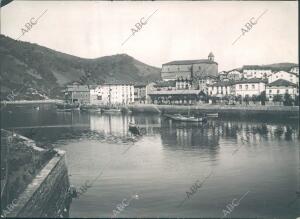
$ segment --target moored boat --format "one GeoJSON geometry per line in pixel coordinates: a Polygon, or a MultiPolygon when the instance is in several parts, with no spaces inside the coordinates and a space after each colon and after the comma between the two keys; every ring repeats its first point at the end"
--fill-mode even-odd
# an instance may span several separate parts
{"type": "Polygon", "coordinates": [[[169,114],[164,115],[171,119],[175,121],[188,122],[206,122],[207,120],[207,118],[203,116],[203,117],[188,116],[184,116],[180,114],[175,114],[173,115],[169,114]]]}
{"type": "Polygon", "coordinates": [[[56,106],[58,110],[62,111],[66,111],[79,110],[80,108],[79,104],[75,104],[63,103],[57,103],[56,106]]]}
{"type": "Polygon", "coordinates": [[[102,112],[105,113],[121,113],[121,109],[113,108],[109,108],[111,109],[102,109],[102,112]]]}
{"type": "Polygon", "coordinates": [[[217,113],[208,113],[207,112],[206,117],[216,118],[220,115],[217,113]]]}

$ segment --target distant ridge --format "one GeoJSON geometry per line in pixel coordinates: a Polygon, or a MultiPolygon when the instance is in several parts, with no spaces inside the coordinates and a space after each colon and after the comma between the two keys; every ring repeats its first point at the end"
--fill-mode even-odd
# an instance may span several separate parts
{"type": "Polygon", "coordinates": [[[148,82],[160,79],[160,69],[143,63],[126,54],[120,54],[92,59],[87,59],[78,57],[53,50],[36,44],[25,42],[15,40],[0,34],[0,47],[1,73],[0,77],[1,81],[1,100],[5,99],[9,92],[23,88],[22,92],[20,92],[16,99],[28,99],[33,98],[27,88],[32,88],[40,93],[49,97],[61,97],[61,91],[64,86],[75,81],[81,82],[80,77],[90,75],[89,79],[84,83],[97,84],[112,80],[136,82],[148,82]]]}

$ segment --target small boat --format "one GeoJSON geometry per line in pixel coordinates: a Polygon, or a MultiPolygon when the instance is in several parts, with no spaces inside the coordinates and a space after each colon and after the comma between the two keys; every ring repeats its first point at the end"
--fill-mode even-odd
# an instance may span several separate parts
{"type": "Polygon", "coordinates": [[[166,116],[171,119],[175,121],[188,122],[205,122],[207,121],[206,117],[202,116],[204,117],[187,116],[184,116],[180,114],[175,114],[173,115],[167,114],[164,116],[166,116]]]}
{"type": "Polygon", "coordinates": [[[80,108],[81,111],[85,111],[96,112],[101,112],[101,108],[99,106],[95,105],[81,105],[80,108]]]}
{"type": "Polygon", "coordinates": [[[136,124],[130,122],[129,125],[129,131],[134,135],[141,135],[139,130],[137,126],[136,125],[136,124]]]}
{"type": "Polygon", "coordinates": [[[56,106],[58,110],[62,111],[66,111],[79,110],[80,108],[79,104],[75,104],[63,103],[57,103],[56,106]]]}
{"type": "Polygon", "coordinates": [[[218,118],[218,113],[208,113],[207,112],[206,117],[214,118],[218,118]]]}
{"type": "Polygon", "coordinates": [[[109,108],[111,109],[102,109],[102,112],[105,113],[121,113],[121,109],[113,108],[109,108]]]}
{"type": "Polygon", "coordinates": [[[34,106],[35,111],[36,110],[39,110],[41,108],[38,106],[34,106]]]}

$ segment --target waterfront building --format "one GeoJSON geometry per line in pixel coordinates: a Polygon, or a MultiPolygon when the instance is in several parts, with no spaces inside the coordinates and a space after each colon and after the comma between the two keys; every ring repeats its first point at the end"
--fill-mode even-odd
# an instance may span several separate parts
{"type": "Polygon", "coordinates": [[[276,72],[272,74],[268,77],[268,83],[271,83],[280,79],[282,79],[288,81],[292,83],[297,84],[299,83],[299,75],[298,75],[295,73],[284,71],[280,71],[276,72]]]}
{"type": "Polygon", "coordinates": [[[234,87],[235,92],[235,96],[240,96],[244,97],[246,96],[251,97],[255,95],[257,96],[261,94],[264,90],[265,91],[267,81],[262,79],[256,78],[252,78],[250,79],[246,79],[239,81],[235,82],[234,87]]]}
{"type": "Polygon", "coordinates": [[[233,82],[227,81],[221,81],[208,86],[208,94],[211,96],[215,96],[219,97],[230,96],[235,94],[235,87],[233,82]]]}
{"type": "Polygon", "coordinates": [[[134,101],[137,103],[145,103],[146,101],[146,97],[147,95],[146,90],[146,86],[148,86],[144,83],[139,83],[134,85],[134,101]]]}
{"type": "Polygon", "coordinates": [[[182,90],[176,90],[172,89],[174,90],[154,90],[147,94],[149,95],[151,99],[151,103],[156,104],[195,104],[199,99],[199,98],[201,91],[199,90],[190,90],[186,89],[182,90]]]}
{"type": "Polygon", "coordinates": [[[292,98],[295,98],[295,95],[299,95],[299,87],[297,86],[298,85],[287,80],[281,79],[279,79],[271,83],[269,83],[266,87],[266,94],[268,98],[273,99],[274,95],[282,95],[282,98],[286,93],[290,94],[292,98]]]}
{"type": "Polygon", "coordinates": [[[190,80],[197,77],[202,75],[206,75],[217,76],[218,72],[218,63],[214,61],[214,56],[211,52],[208,56],[208,59],[188,60],[182,60],[169,62],[162,65],[161,76],[163,81],[175,80],[179,78],[187,79],[190,80]]]}
{"type": "Polygon", "coordinates": [[[227,78],[230,80],[234,81],[238,81],[242,79],[242,73],[240,71],[236,70],[231,70],[233,71],[229,71],[227,75],[227,78]]]}
{"type": "Polygon", "coordinates": [[[290,72],[295,73],[298,75],[299,75],[299,66],[295,66],[291,68],[290,71],[290,72]]]}
{"type": "Polygon", "coordinates": [[[268,67],[253,65],[246,65],[244,66],[243,67],[243,77],[247,79],[254,78],[266,79],[266,78],[272,74],[272,69],[268,67]]]}
{"type": "Polygon", "coordinates": [[[91,100],[95,100],[90,104],[105,104],[103,105],[109,104],[107,105],[114,104],[118,105],[121,104],[130,104],[134,102],[134,86],[130,83],[114,82],[110,82],[112,83],[106,83],[102,85],[99,85],[95,88],[91,90],[92,97],[91,100]],[[98,97],[94,97],[95,94],[98,97]]]}
{"type": "Polygon", "coordinates": [[[90,93],[89,86],[87,85],[80,85],[79,83],[75,82],[71,85],[67,85],[66,89],[64,90],[65,92],[65,98],[67,102],[72,103],[89,104],[90,102],[90,93]]]}

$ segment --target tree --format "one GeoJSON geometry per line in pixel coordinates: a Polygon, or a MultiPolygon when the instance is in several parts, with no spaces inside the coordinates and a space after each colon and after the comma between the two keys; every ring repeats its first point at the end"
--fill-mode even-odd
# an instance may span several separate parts
{"type": "Polygon", "coordinates": [[[299,106],[299,95],[296,95],[295,98],[294,102],[295,100],[294,104],[295,106],[299,106]]]}
{"type": "Polygon", "coordinates": [[[273,102],[282,102],[283,100],[282,95],[278,94],[277,94],[273,96],[273,102]]]}
{"type": "Polygon", "coordinates": [[[249,105],[250,98],[247,94],[244,98],[244,100],[246,103],[246,105],[249,105]]]}
{"type": "Polygon", "coordinates": [[[261,94],[257,97],[257,101],[261,101],[261,105],[265,105],[266,100],[267,102],[266,92],[265,91],[261,92],[261,94]]]}
{"type": "Polygon", "coordinates": [[[286,93],[284,95],[284,99],[283,104],[286,106],[292,106],[293,105],[293,101],[290,94],[286,93]]]}

